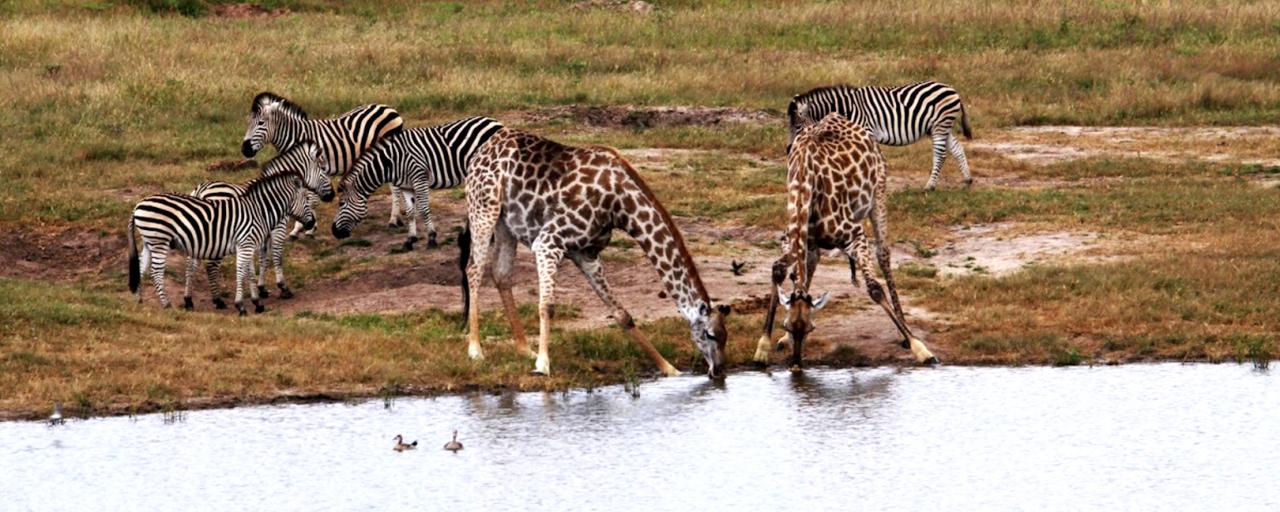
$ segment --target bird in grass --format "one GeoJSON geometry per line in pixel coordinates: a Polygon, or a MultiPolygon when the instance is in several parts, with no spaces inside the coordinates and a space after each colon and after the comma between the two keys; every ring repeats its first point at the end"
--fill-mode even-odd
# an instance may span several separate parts
{"type": "Polygon", "coordinates": [[[61,404],[60,402],[55,401],[54,407],[53,411],[48,420],[50,425],[61,425],[65,423],[65,419],[63,418],[61,404]]]}
{"type": "Polygon", "coordinates": [[[444,449],[455,453],[463,449],[463,444],[457,440],[457,433],[456,429],[453,433],[453,437],[451,441],[447,443],[443,447],[444,449]]]}
{"type": "Polygon", "coordinates": [[[735,260],[731,260],[731,271],[733,275],[738,276],[743,275],[746,262],[738,262],[735,260]]]}
{"type": "Polygon", "coordinates": [[[393,448],[394,451],[401,452],[406,450],[410,450],[415,449],[418,443],[416,440],[411,443],[407,444],[403,442],[403,437],[399,434],[393,438],[397,442],[393,448]]]}

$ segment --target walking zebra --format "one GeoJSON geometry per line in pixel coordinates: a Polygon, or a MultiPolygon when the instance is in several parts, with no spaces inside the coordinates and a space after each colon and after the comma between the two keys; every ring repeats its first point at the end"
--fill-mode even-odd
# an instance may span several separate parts
{"type": "MultiPolygon", "coordinates": [[[[344,173],[356,162],[360,155],[381,138],[395,135],[401,131],[403,122],[397,111],[387,105],[371,104],[358,107],[338,117],[320,120],[311,120],[302,108],[287,99],[270,92],[262,92],[254,98],[241,150],[245,158],[252,158],[268,141],[282,153],[303,140],[315,141],[322,149],[332,177],[344,173]]],[[[394,226],[402,225],[399,196],[392,190],[392,209],[389,225],[394,226]]],[[[296,225],[290,234],[296,237],[301,230],[296,225]]],[[[410,191],[401,191],[405,198],[409,198],[410,191]]]]}
{"type": "MultiPolygon", "coordinates": [[[[289,172],[296,172],[302,176],[305,188],[327,202],[333,200],[334,192],[328,176],[328,165],[315,142],[307,140],[296,144],[293,148],[278,155],[263,166],[260,175],[264,177],[289,172]]],[[[259,252],[261,262],[257,270],[257,289],[260,297],[270,297],[265,285],[269,258],[276,271],[276,285],[285,300],[294,295],[285,282],[283,264],[284,243],[287,236],[287,219],[281,219],[280,223],[275,227],[259,252]]],[[[212,201],[233,199],[244,194],[246,185],[214,181],[207,181],[198,185],[189,195],[212,201]]],[[[226,305],[221,296],[220,281],[221,272],[219,260],[206,262],[206,272],[213,304],[219,309],[224,309],[226,305]]],[[[184,309],[192,309],[191,286],[199,260],[195,258],[188,258],[184,290],[184,309]]]]}
{"type": "Polygon", "coordinates": [[[286,215],[297,219],[308,229],[314,227],[315,219],[303,185],[303,178],[299,173],[288,172],[249,181],[242,194],[233,198],[213,201],[189,195],[163,194],[149,196],[136,205],[128,225],[129,287],[140,303],[142,298],[139,288],[143,267],[149,267],[160,303],[166,308],[172,306],[165,292],[165,268],[168,252],[171,247],[185,253],[192,259],[216,260],[230,254],[236,254],[235,305],[240,314],[244,315],[242,284],[249,286],[256,313],[264,311],[256,289],[249,282],[255,254],[271,231],[286,215]],[[140,258],[137,243],[139,234],[143,244],[140,258]]]}
{"type": "Polygon", "coordinates": [[[788,108],[790,131],[788,152],[802,126],[816,123],[834,111],[865,127],[879,144],[894,146],[909,145],[925,137],[933,137],[933,163],[926,189],[931,190],[935,188],[947,151],[951,152],[960,166],[966,186],[973,183],[964,150],[951,131],[958,117],[962,132],[967,139],[972,139],[972,134],[961,98],[953,87],[934,81],[925,81],[891,88],[840,86],[821,87],[793,97],[788,108]]]}
{"type": "MultiPolygon", "coordinates": [[[[467,171],[467,165],[473,154],[495,133],[504,126],[499,122],[488,117],[470,117],[437,126],[406,129],[398,136],[381,140],[365,153],[340,182],[341,200],[331,231],[337,239],[346,238],[367,213],[367,197],[384,184],[414,192],[415,198],[406,201],[410,208],[415,201],[426,223],[428,248],[437,246],[437,232],[430,215],[429,190],[455,187],[462,183],[467,171]]],[[[415,217],[411,216],[409,236],[404,245],[406,250],[411,250],[418,237],[415,217]]]]}

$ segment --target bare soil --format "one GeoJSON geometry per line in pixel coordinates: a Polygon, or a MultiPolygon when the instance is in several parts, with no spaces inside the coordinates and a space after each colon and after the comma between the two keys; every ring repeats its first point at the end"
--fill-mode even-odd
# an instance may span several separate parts
{"type": "Polygon", "coordinates": [[[763,123],[777,120],[777,115],[763,110],[752,110],[729,107],[707,107],[673,106],[646,107],[623,105],[597,106],[586,105],[565,105],[536,110],[510,113],[509,117],[523,124],[544,124],[554,122],[568,122],[606,128],[650,128],[664,126],[705,126],[736,123],[763,123]]]}

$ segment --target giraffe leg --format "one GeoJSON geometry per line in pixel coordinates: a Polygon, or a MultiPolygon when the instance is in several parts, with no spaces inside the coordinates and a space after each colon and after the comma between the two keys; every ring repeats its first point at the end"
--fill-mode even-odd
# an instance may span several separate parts
{"type": "Polygon", "coordinates": [[[221,275],[220,260],[215,260],[206,261],[205,269],[212,302],[216,309],[226,309],[227,306],[224,300],[220,284],[221,280],[221,275]]]}
{"type": "Polygon", "coordinates": [[[950,136],[950,124],[944,128],[940,123],[934,129],[932,135],[933,163],[929,179],[926,185],[926,190],[934,190],[937,184],[941,168],[945,160],[947,151],[947,143],[950,136]]]}
{"type": "MultiPolygon", "coordinates": [[[[904,338],[902,344],[904,348],[910,348],[917,361],[922,364],[936,364],[938,361],[923,342],[914,337],[901,314],[894,308],[884,290],[885,286],[873,275],[870,266],[870,256],[864,231],[858,228],[853,240],[844,250],[849,260],[852,284],[857,285],[857,275],[861,273],[869,297],[884,309],[904,338]]],[[[893,291],[892,281],[887,281],[889,290],[893,291]]]]}
{"type": "Polygon", "coordinates": [[[496,228],[494,238],[495,250],[491,271],[492,277],[501,297],[507,319],[509,323],[515,347],[518,353],[525,354],[536,358],[537,354],[530,349],[526,336],[524,326],[518,312],[512,289],[511,279],[518,242],[505,225],[500,223],[496,228]]]}
{"type": "Polygon", "coordinates": [[[149,261],[151,274],[156,291],[163,308],[170,308],[171,304],[165,291],[165,269],[168,252],[168,248],[167,244],[156,244],[150,247],[149,256],[145,261],[149,261]]]}
{"type": "Polygon", "coordinates": [[[479,313],[479,292],[488,260],[493,231],[499,221],[496,216],[487,220],[479,216],[472,216],[470,223],[472,242],[470,250],[470,263],[466,270],[469,296],[466,302],[468,325],[468,356],[474,360],[480,360],[484,358],[480,342],[479,313]]]}
{"type": "Polygon", "coordinates": [[[192,289],[192,282],[199,260],[196,258],[188,256],[185,267],[184,282],[183,309],[188,310],[193,310],[192,289]]]}
{"type": "Polygon", "coordinates": [[[598,296],[611,310],[615,321],[641,348],[654,362],[665,376],[677,376],[682,373],[666,360],[637,328],[632,317],[625,309],[613,296],[604,274],[603,266],[597,257],[575,253],[570,257],[576,265],[583,273],[598,296]]]}
{"type": "Polygon", "coordinates": [[[534,374],[550,375],[550,367],[548,349],[550,338],[551,325],[554,313],[555,279],[559,263],[565,254],[558,241],[553,241],[545,230],[534,242],[531,247],[535,257],[539,283],[539,316],[540,322],[538,355],[535,364],[534,374]]]}
{"type": "Polygon", "coordinates": [[[963,175],[965,185],[968,186],[972,184],[973,180],[968,162],[964,150],[954,133],[948,131],[948,144],[950,152],[960,167],[963,175]]]}
{"type": "MultiPolygon", "coordinates": [[[[764,331],[757,344],[757,349],[752,360],[759,364],[764,365],[768,363],[769,359],[770,346],[773,345],[772,334],[778,306],[778,290],[786,276],[786,270],[792,264],[794,259],[789,251],[785,251],[784,256],[774,262],[772,268],[772,283],[769,295],[769,305],[765,316],[764,331]]],[[[783,340],[779,340],[777,344],[781,344],[783,340]]]]}

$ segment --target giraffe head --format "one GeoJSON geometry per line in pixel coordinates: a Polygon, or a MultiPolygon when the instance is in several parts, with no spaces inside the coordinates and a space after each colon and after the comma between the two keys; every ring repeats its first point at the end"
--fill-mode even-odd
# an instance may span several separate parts
{"type": "Polygon", "coordinates": [[[704,303],[699,306],[697,313],[691,316],[690,324],[691,328],[691,338],[702,354],[708,366],[708,376],[712,378],[722,378],[726,372],[725,357],[725,348],[728,336],[725,321],[731,310],[729,306],[723,305],[712,307],[704,303]]]}
{"type": "Polygon", "coordinates": [[[813,313],[823,308],[828,302],[829,295],[826,291],[816,298],[810,295],[806,290],[797,289],[788,294],[781,290],[777,291],[779,303],[786,309],[786,318],[782,326],[789,335],[793,343],[793,362],[798,364],[803,342],[807,335],[814,330],[813,313]]]}

